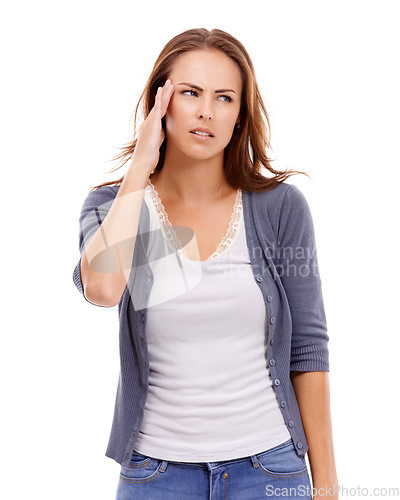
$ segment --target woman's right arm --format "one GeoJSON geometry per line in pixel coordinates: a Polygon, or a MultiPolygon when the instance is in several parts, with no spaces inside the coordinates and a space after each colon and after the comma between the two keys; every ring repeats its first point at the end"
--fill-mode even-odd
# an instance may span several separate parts
{"type": "Polygon", "coordinates": [[[159,149],[165,137],[161,120],[165,114],[174,89],[173,85],[167,80],[166,84],[158,90],[154,106],[146,119],[140,127],[136,147],[129,167],[116,196],[106,216],[82,252],[80,270],[84,296],[91,303],[102,306],[111,307],[118,304],[125,289],[131,271],[131,265],[133,258],[135,238],[137,234],[141,209],[147,180],[159,161],[159,149]]]}
{"type": "Polygon", "coordinates": [[[137,233],[141,208],[144,195],[144,191],[149,174],[146,166],[133,160],[123,180],[116,197],[105,218],[87,245],[82,254],[80,271],[84,295],[89,302],[97,305],[109,307],[117,305],[123,293],[131,271],[130,267],[133,258],[134,244],[126,244],[134,241],[137,233]],[[120,272],[114,272],[117,266],[120,272]]]}

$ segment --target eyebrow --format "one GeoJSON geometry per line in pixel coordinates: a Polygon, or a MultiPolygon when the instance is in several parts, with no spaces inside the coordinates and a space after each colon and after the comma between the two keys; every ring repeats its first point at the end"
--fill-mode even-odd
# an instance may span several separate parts
{"type": "MultiPolygon", "coordinates": [[[[186,85],[194,88],[197,90],[202,91],[204,90],[200,87],[191,83],[185,82],[183,82],[176,85],[186,85]]],[[[234,90],[230,89],[218,89],[220,90],[216,90],[215,93],[219,93],[230,92],[236,93],[234,90]]]]}

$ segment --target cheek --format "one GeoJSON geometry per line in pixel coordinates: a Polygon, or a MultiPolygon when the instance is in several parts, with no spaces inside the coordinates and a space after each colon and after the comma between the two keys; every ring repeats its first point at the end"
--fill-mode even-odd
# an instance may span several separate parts
{"type": "Polygon", "coordinates": [[[240,108],[236,108],[235,106],[235,109],[230,110],[230,114],[229,118],[232,124],[235,125],[236,122],[240,111],[240,108]]]}
{"type": "Polygon", "coordinates": [[[231,113],[231,112],[227,114],[225,118],[225,124],[226,124],[224,128],[226,132],[227,135],[232,135],[232,133],[234,130],[236,124],[237,118],[237,113],[231,113]]]}

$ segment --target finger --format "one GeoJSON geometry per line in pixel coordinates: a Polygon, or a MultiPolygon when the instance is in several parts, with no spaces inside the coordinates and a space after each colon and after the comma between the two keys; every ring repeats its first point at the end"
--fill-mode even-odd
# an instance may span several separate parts
{"type": "Polygon", "coordinates": [[[156,92],[155,99],[153,106],[150,111],[150,113],[154,114],[154,113],[162,111],[161,110],[161,106],[162,98],[161,100],[162,91],[162,87],[158,87],[156,92]]]}
{"type": "Polygon", "coordinates": [[[162,108],[162,115],[164,116],[168,108],[170,100],[174,91],[174,87],[171,83],[163,92],[161,99],[163,105],[162,108]]]}
{"type": "Polygon", "coordinates": [[[162,87],[158,87],[156,94],[155,103],[158,107],[160,106],[162,91],[162,87]]]}

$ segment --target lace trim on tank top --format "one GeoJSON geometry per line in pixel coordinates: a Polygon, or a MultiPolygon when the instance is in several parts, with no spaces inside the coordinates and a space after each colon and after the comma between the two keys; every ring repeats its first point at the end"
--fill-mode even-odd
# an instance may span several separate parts
{"type": "Polygon", "coordinates": [[[149,177],[147,182],[146,189],[154,206],[161,223],[161,228],[169,246],[174,251],[179,254],[181,258],[190,262],[204,262],[214,260],[225,252],[232,244],[236,240],[238,229],[242,216],[243,205],[242,196],[242,190],[238,188],[230,221],[226,232],[213,254],[204,261],[200,261],[189,259],[186,254],[186,252],[175,232],[168,218],[168,216],[156,190],[149,177]]]}

